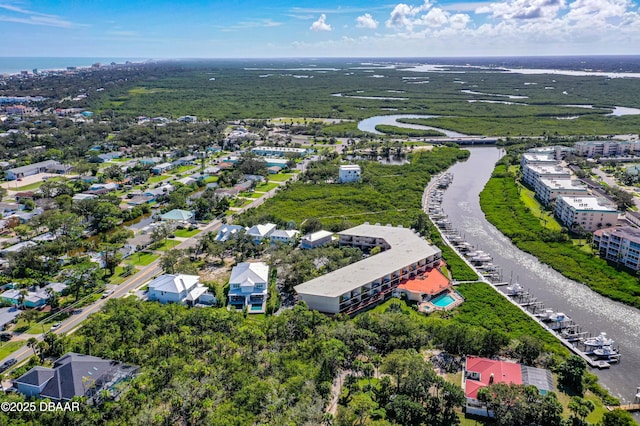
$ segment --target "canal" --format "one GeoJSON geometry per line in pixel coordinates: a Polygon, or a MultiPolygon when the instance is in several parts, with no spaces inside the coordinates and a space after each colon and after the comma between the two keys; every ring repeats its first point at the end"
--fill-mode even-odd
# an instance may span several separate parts
{"type": "Polygon", "coordinates": [[[534,296],[545,303],[546,308],[565,313],[581,326],[584,331],[589,331],[595,335],[603,331],[619,345],[622,356],[621,362],[607,370],[592,370],[599,376],[601,383],[623,402],[632,402],[637,388],[640,384],[640,311],[603,297],[592,291],[587,286],[568,279],[540,262],[534,257],[521,251],[485,219],[479,204],[479,194],[488,180],[496,162],[503,155],[503,151],[495,147],[474,147],[469,149],[471,156],[466,162],[456,164],[449,171],[455,175],[453,181],[445,193],[442,205],[452,224],[469,242],[492,256],[494,264],[502,268],[504,280],[508,281],[511,275],[534,296]]]}

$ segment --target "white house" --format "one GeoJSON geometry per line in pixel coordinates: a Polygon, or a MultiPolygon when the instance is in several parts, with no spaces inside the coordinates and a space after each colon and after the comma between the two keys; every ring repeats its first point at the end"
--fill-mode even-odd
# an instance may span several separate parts
{"type": "Polygon", "coordinates": [[[225,224],[220,228],[218,233],[214,241],[224,242],[233,237],[238,236],[240,232],[244,231],[244,227],[237,225],[231,225],[225,224]]]}
{"type": "Polygon", "coordinates": [[[157,301],[164,304],[169,303],[175,303],[193,305],[197,304],[201,296],[207,293],[207,288],[199,283],[199,276],[195,275],[175,274],[165,274],[156,278],[149,283],[148,300],[157,301]]]}
{"type": "Polygon", "coordinates": [[[292,243],[296,241],[300,232],[296,230],[276,230],[271,234],[270,239],[272,244],[279,242],[283,243],[288,244],[292,243]]]}
{"type": "Polygon", "coordinates": [[[333,242],[333,233],[329,231],[321,230],[316,232],[304,235],[301,240],[301,244],[300,245],[302,249],[312,249],[323,245],[329,243],[333,242]]]}
{"type": "Polygon", "coordinates": [[[266,309],[266,304],[268,292],[269,266],[262,262],[250,263],[245,262],[239,264],[233,268],[229,282],[229,306],[236,309],[243,309],[246,307],[248,313],[264,313],[266,309]]]}
{"type": "Polygon", "coordinates": [[[246,231],[246,235],[252,238],[256,244],[260,243],[264,239],[269,238],[276,229],[277,225],[272,223],[268,223],[266,224],[259,224],[252,227],[246,231]]]}
{"type": "Polygon", "coordinates": [[[341,165],[339,169],[339,182],[342,183],[360,182],[361,174],[361,169],[359,165],[341,165]]]}

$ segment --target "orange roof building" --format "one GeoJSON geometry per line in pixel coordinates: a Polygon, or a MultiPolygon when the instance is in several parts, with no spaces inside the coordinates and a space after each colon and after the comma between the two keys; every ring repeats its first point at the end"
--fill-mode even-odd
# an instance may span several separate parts
{"type": "Polygon", "coordinates": [[[397,291],[405,294],[410,301],[421,302],[428,300],[452,287],[451,283],[448,278],[443,275],[438,269],[432,268],[423,274],[407,280],[403,280],[397,287],[397,291]]]}

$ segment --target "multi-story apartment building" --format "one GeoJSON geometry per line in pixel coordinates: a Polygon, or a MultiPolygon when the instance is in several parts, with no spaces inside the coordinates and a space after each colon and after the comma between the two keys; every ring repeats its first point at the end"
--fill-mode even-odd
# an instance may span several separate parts
{"type": "Polygon", "coordinates": [[[303,148],[285,147],[263,146],[253,147],[251,151],[255,154],[262,156],[270,156],[281,157],[287,154],[294,156],[302,157],[307,154],[308,150],[303,148]]]}
{"type": "Polygon", "coordinates": [[[555,154],[547,153],[526,152],[522,156],[520,165],[522,169],[526,165],[530,164],[543,165],[558,165],[555,154]]]}
{"type": "Polygon", "coordinates": [[[640,269],[640,229],[628,226],[623,227],[607,228],[598,230],[594,232],[593,245],[598,251],[600,256],[605,259],[623,264],[628,267],[634,270],[640,269]]]}
{"type": "Polygon", "coordinates": [[[555,209],[555,214],[559,219],[563,225],[573,230],[581,229],[585,231],[593,231],[605,227],[609,227],[617,223],[618,215],[618,211],[606,203],[606,200],[600,199],[592,196],[584,197],[559,196],[556,200],[555,209]]]}
{"type": "Polygon", "coordinates": [[[535,189],[538,179],[570,179],[571,175],[569,170],[558,165],[549,165],[527,164],[522,168],[523,178],[523,182],[535,189]]]}
{"type": "Polygon", "coordinates": [[[577,155],[591,158],[597,156],[602,157],[619,156],[639,154],[640,152],[640,141],[621,141],[610,140],[606,141],[592,141],[578,142],[574,145],[575,151],[577,155]]]}
{"type": "Polygon", "coordinates": [[[357,247],[367,251],[379,246],[382,252],[347,266],[301,284],[295,287],[300,300],[306,302],[309,308],[331,314],[344,313],[351,314],[382,301],[391,296],[392,292],[402,280],[414,277],[441,263],[441,251],[410,229],[399,227],[372,225],[366,223],[338,233],[340,245],[357,247]]]}
{"type": "Polygon", "coordinates": [[[535,188],[535,195],[543,205],[547,206],[559,196],[577,196],[584,197],[589,195],[588,188],[578,180],[568,179],[550,179],[542,178],[537,181],[535,188]]]}

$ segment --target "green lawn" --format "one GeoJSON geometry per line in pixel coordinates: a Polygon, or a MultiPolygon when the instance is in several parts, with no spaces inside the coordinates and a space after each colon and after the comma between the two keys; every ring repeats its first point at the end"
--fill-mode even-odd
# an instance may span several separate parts
{"type": "Polygon", "coordinates": [[[180,241],[173,239],[167,239],[167,240],[155,249],[155,250],[162,251],[166,251],[172,249],[176,246],[180,244],[180,241]]]}
{"type": "Polygon", "coordinates": [[[26,344],[26,341],[12,341],[14,342],[10,342],[2,343],[0,346],[0,359],[3,359],[8,356],[15,351],[19,349],[26,344]]]}
{"type": "MultiPolygon", "coordinates": [[[[37,182],[34,182],[34,183],[22,186],[19,186],[15,188],[11,187],[10,189],[12,190],[21,191],[28,191],[38,189],[44,182],[45,181],[41,181],[37,182]]],[[[52,177],[47,179],[49,181],[56,181],[67,180],[63,177],[52,177]]]]}
{"type": "Polygon", "coordinates": [[[530,209],[532,215],[538,218],[543,226],[553,231],[561,231],[562,227],[557,221],[554,216],[553,213],[544,211],[539,203],[534,196],[534,192],[524,187],[521,187],[520,196],[526,207],[530,209]]]}
{"type": "Polygon", "coordinates": [[[267,192],[279,186],[277,183],[262,183],[258,185],[255,187],[256,192],[267,192]]]}
{"type": "Polygon", "coordinates": [[[244,193],[240,193],[239,196],[245,198],[256,199],[261,197],[265,194],[261,192],[260,193],[252,192],[242,192],[244,193]]]}
{"type": "Polygon", "coordinates": [[[172,176],[160,175],[156,175],[158,176],[151,176],[147,181],[148,184],[152,184],[157,183],[168,179],[172,176]]]}
{"type": "Polygon", "coordinates": [[[218,181],[218,176],[210,176],[206,178],[205,177],[204,182],[208,184],[209,183],[213,183],[218,181]]]}
{"type": "Polygon", "coordinates": [[[109,279],[109,283],[112,284],[116,285],[120,284],[137,272],[137,271],[134,270],[132,274],[127,276],[123,275],[124,270],[124,266],[117,266],[115,270],[115,272],[109,279]]]}
{"type": "Polygon", "coordinates": [[[194,165],[185,165],[172,169],[170,172],[170,174],[174,175],[194,170],[200,166],[194,165]]]}
{"type": "MultiPolygon", "coordinates": [[[[129,257],[126,262],[127,264],[135,266],[147,266],[160,256],[156,254],[151,252],[142,251],[134,254],[129,257]]],[[[178,235],[178,232],[175,233],[178,235]]]]}
{"type": "Polygon", "coordinates": [[[294,173],[280,173],[278,174],[270,175],[268,176],[269,182],[283,182],[294,176],[294,173]]]}
{"type": "Polygon", "coordinates": [[[198,229],[188,230],[190,229],[179,229],[174,232],[174,234],[178,237],[184,238],[188,238],[192,237],[200,232],[200,230],[198,229]]]}

